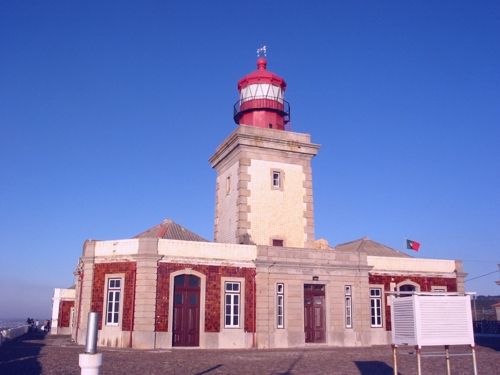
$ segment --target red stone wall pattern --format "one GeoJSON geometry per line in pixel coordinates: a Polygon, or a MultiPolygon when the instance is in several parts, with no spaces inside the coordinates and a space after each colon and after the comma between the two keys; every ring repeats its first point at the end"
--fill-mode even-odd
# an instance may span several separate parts
{"type": "Polygon", "coordinates": [[[74,301],[64,301],[64,300],[60,302],[58,316],[58,327],[69,327],[70,323],[71,313],[71,309],[74,305],[74,301]]]}
{"type": "MultiPolygon", "coordinates": [[[[404,281],[410,280],[411,281],[418,284],[421,292],[430,292],[432,286],[446,286],[448,292],[457,292],[457,282],[456,278],[431,277],[409,276],[374,275],[370,274],[369,277],[369,282],[370,286],[373,284],[384,284],[384,291],[390,291],[390,283],[392,282],[398,284],[404,281]]],[[[391,331],[391,320],[390,307],[386,302],[385,309],[386,324],[385,326],[387,331],[391,331]]]]}
{"type": "Polygon", "coordinates": [[[123,302],[122,331],[130,331],[133,326],[133,311],[136,267],[136,262],[114,262],[112,263],[99,263],[94,265],[93,284],[91,310],[100,314],[101,319],[99,319],[99,329],[102,329],[102,314],[105,313],[103,303],[104,305],[104,297],[106,289],[105,278],[107,274],[113,274],[124,273],[125,275],[124,285],[122,290],[123,302]]]}
{"type": "Polygon", "coordinates": [[[205,332],[220,332],[221,312],[221,277],[241,277],[245,279],[245,308],[244,327],[246,332],[255,332],[255,268],[247,268],[184,264],[162,263],[158,267],[157,290],[156,321],[156,331],[168,331],[168,326],[170,274],[176,271],[188,268],[206,275],[205,318],[205,332]]]}

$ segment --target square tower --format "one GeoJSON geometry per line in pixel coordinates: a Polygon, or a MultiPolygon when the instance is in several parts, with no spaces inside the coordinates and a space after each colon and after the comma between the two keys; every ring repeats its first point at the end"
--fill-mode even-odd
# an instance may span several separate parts
{"type": "Polygon", "coordinates": [[[209,161],[217,173],[216,184],[215,225],[214,234],[215,242],[281,246],[302,248],[311,246],[314,239],[314,219],[311,160],[317,153],[319,145],[311,143],[309,135],[277,129],[243,125],[239,125],[235,131],[220,145],[209,161]]]}

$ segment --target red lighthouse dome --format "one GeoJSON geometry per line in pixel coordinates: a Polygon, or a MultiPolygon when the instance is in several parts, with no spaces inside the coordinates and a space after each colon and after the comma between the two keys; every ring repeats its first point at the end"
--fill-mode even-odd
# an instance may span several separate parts
{"type": "Polygon", "coordinates": [[[273,73],[267,70],[267,61],[265,57],[259,57],[257,60],[257,70],[248,74],[239,80],[238,87],[240,98],[234,106],[234,121],[240,125],[247,125],[265,128],[270,128],[284,130],[286,125],[290,120],[290,110],[289,103],[284,100],[284,93],[286,89],[286,83],[284,79],[273,73]]]}

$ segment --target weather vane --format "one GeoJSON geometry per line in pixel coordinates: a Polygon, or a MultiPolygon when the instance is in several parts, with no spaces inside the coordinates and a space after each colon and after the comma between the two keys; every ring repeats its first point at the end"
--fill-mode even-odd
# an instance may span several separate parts
{"type": "Polygon", "coordinates": [[[266,57],[267,55],[267,48],[264,44],[263,46],[257,49],[257,57],[263,57],[261,56],[266,57]]]}

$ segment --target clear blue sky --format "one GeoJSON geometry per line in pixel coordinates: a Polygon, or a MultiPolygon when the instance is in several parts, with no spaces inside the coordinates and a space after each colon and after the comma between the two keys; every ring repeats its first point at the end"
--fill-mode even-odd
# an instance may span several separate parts
{"type": "MultiPolygon", "coordinates": [[[[255,48],[267,44],[269,67],[288,81],[287,97],[292,107],[292,130],[309,133],[322,147],[313,163],[316,224],[316,235],[337,244],[365,236],[401,250],[406,236],[423,244],[418,257],[462,259],[470,278],[496,270],[500,259],[500,2],[496,1],[175,1],[1,1],[0,15],[0,317],[49,316],[52,288],[70,286],[84,239],[127,239],[168,217],[207,238],[213,239],[214,177],[207,158],[234,128],[231,108],[237,98],[236,81],[255,67],[255,48]]],[[[485,294],[500,294],[497,273],[466,283],[467,290],[485,294]]]]}

